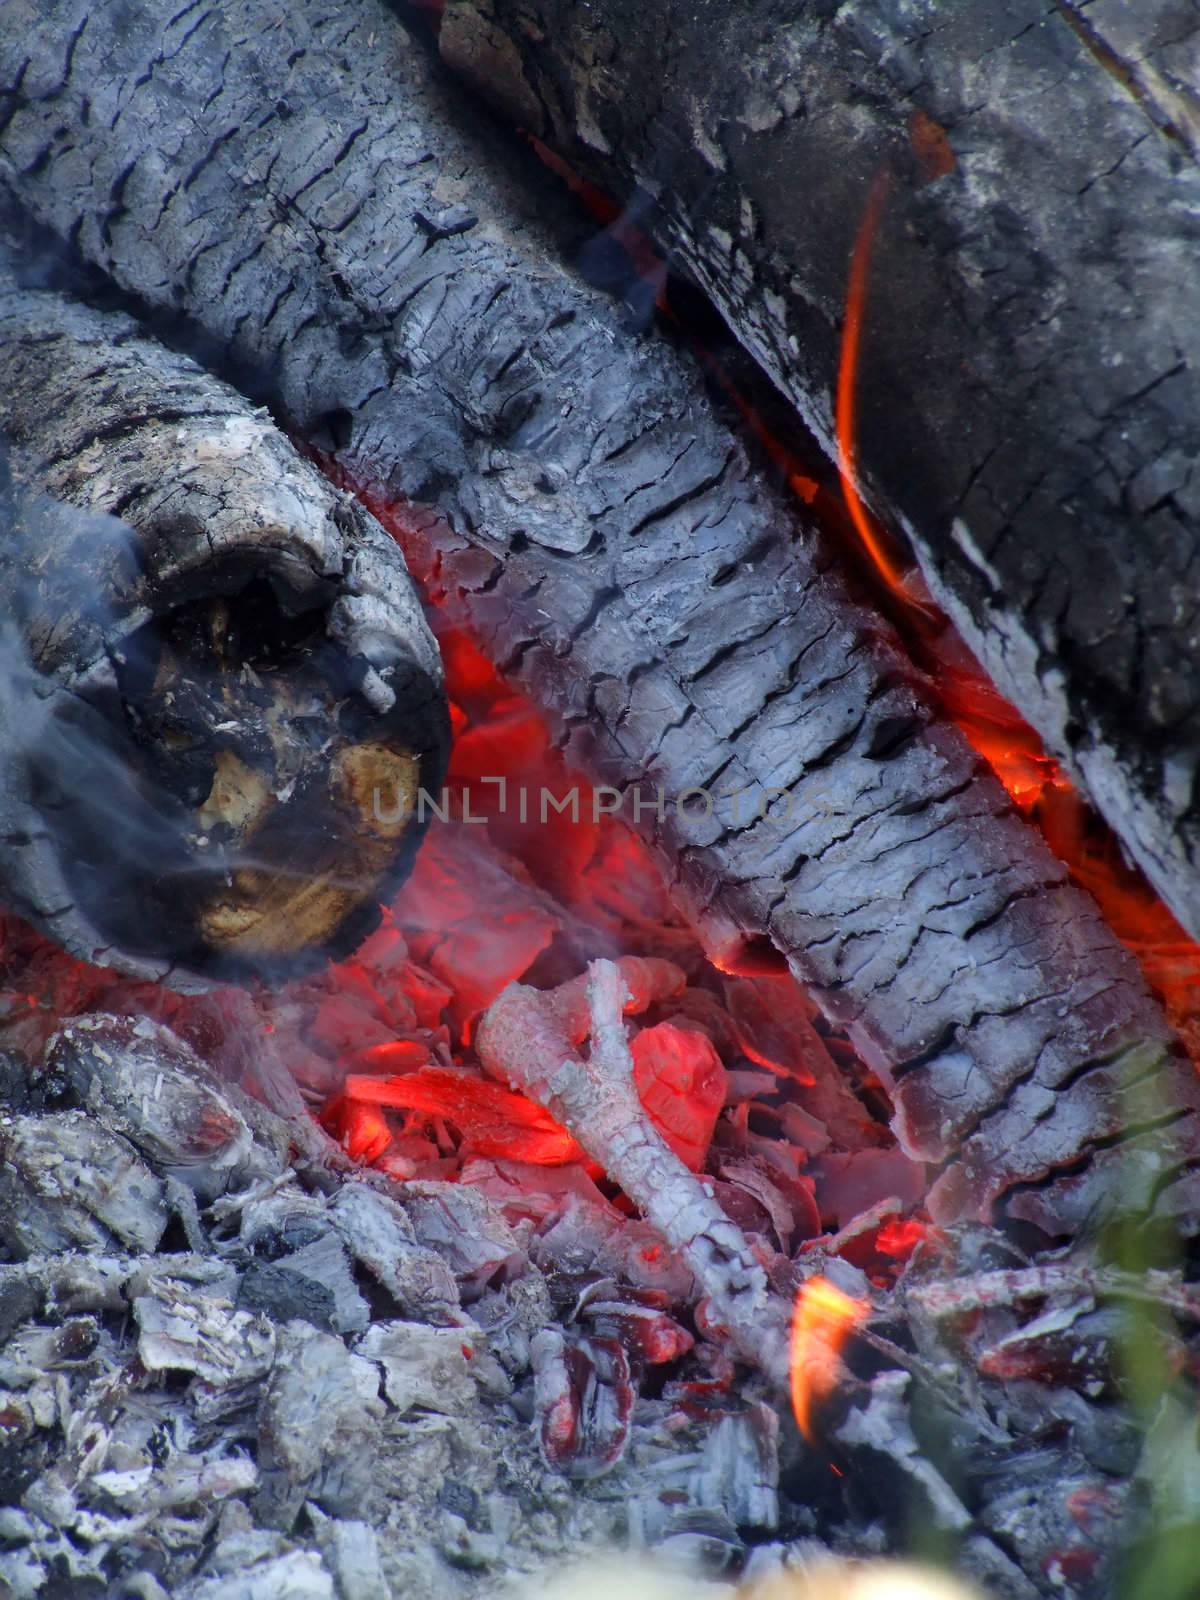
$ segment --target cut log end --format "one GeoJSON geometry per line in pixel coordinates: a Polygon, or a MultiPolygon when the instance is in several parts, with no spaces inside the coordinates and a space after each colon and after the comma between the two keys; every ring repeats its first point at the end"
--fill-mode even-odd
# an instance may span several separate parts
{"type": "Polygon", "coordinates": [[[180,906],[184,904],[182,960],[231,975],[281,964],[342,944],[341,930],[371,909],[386,892],[415,807],[424,754],[436,729],[422,726],[421,707],[396,703],[382,716],[364,698],[355,661],[327,638],[328,609],[289,617],[266,586],[256,580],[239,593],[196,601],[143,628],[132,642],[117,679],[133,728],[133,745],[144,781],[179,807],[184,869],[160,879],[151,895],[160,926],[146,930],[154,950],[180,946],[180,906]]]}
{"type": "Polygon", "coordinates": [[[0,798],[6,837],[2,875],[11,904],[83,958],[182,983],[288,977],[353,949],[407,871],[421,831],[416,792],[440,784],[450,733],[438,655],[395,545],[363,509],[334,491],[261,414],[185,359],[131,333],[130,323],[16,289],[0,298],[0,369],[8,383],[0,423],[12,442],[13,493],[0,553],[18,624],[2,666],[14,686],[0,724],[10,775],[0,798]]]}

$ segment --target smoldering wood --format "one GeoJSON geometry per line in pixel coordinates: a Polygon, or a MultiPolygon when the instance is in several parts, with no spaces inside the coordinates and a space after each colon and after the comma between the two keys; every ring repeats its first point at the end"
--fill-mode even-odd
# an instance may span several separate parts
{"type": "Polygon", "coordinates": [[[378,904],[405,874],[422,827],[414,805],[392,817],[397,789],[412,802],[419,784],[440,782],[448,735],[439,661],[394,543],[361,507],[331,489],[264,415],[190,361],[145,338],[128,317],[90,312],[53,294],[8,286],[0,296],[0,436],[8,437],[18,513],[0,548],[14,631],[5,648],[5,783],[1,878],[9,903],[78,955],[136,972],[187,979],[288,973],[352,949],[376,917],[378,904]]]}
{"type": "Polygon", "coordinates": [[[862,338],[857,458],[878,504],[909,537],[930,583],[993,678],[1064,760],[1187,928],[1200,934],[1200,685],[1195,670],[1200,618],[1191,596],[1200,504],[1191,466],[1200,440],[1200,286],[1186,266],[1196,249],[1199,30],[1162,0],[1140,6],[1063,4],[1047,10],[1031,0],[881,8],[864,0],[843,4],[663,5],[649,14],[632,0],[447,0],[439,35],[442,57],[479,92],[604,189],[661,243],[674,268],[700,285],[831,452],[842,314],[851,247],[877,173],[891,176],[862,338]]]}
{"type": "Polygon", "coordinates": [[[929,1200],[938,1219],[989,1214],[998,1203],[1058,1237],[1121,1208],[1153,1210],[1188,1229],[1200,1218],[1198,1087],[1128,954],[942,714],[884,623],[851,600],[821,539],[753,468],[710,406],[693,366],[659,341],[624,329],[616,309],[561,265],[557,188],[435,78],[424,55],[384,8],[244,0],[169,17],[145,5],[128,28],[79,0],[21,4],[0,42],[0,78],[7,86],[0,178],[7,197],[156,314],[181,317],[356,482],[410,512],[434,550],[427,576],[462,609],[496,659],[556,720],[566,757],[610,783],[661,849],[681,899],[717,945],[768,938],[888,1086],[904,1148],[945,1168],[929,1200]],[[676,805],[695,788],[720,795],[712,804],[676,805]],[[1139,1124],[1122,1104],[1132,1079],[1139,1124]]]}
{"type": "Polygon", "coordinates": [[[511,984],[484,1014],[477,1029],[477,1050],[487,1070],[543,1105],[566,1127],[690,1267],[717,1323],[724,1327],[735,1349],[779,1384],[787,1384],[787,1305],[769,1290],[766,1273],[740,1229],[726,1216],[707,1185],[670,1149],[643,1110],[633,1080],[633,1063],[624,1030],[623,1011],[628,992],[616,963],[602,960],[591,963],[588,975],[591,1047],[586,1061],[575,1052],[558,1016],[569,1007],[552,993],[548,998],[521,984],[511,984]]]}
{"type": "MultiPolygon", "coordinates": [[[[752,1558],[756,1575],[838,1549],[877,1551],[882,1525],[899,1541],[914,1507],[950,1532],[961,1570],[1010,1600],[1060,1593],[1053,1560],[1064,1549],[1095,1563],[1099,1594],[1138,1501],[1128,1475],[1152,1464],[1112,1397],[1091,1392],[1092,1371],[1119,1362],[1120,1325],[1077,1316],[1090,1361],[1013,1386],[987,1374],[990,1357],[1045,1338],[1043,1308],[1089,1284],[1101,1295],[1134,1292],[1133,1276],[1075,1258],[1040,1268],[993,1269],[1020,1255],[990,1228],[953,1229],[923,1266],[915,1261],[895,1288],[868,1287],[858,1270],[834,1256],[821,1269],[861,1284],[878,1327],[914,1337],[922,1353],[897,1369],[881,1336],[865,1374],[851,1353],[841,1392],[827,1403],[822,1444],[805,1448],[751,1371],[695,1408],[696,1345],[677,1342],[661,1382],[643,1383],[636,1326],[651,1308],[638,1294],[643,1225],[610,1217],[635,1242],[628,1275],[611,1254],[609,1276],[560,1256],[552,1286],[530,1259],[562,1224],[553,1213],[519,1236],[482,1195],[461,1184],[392,1185],[362,1173],[330,1195],[273,1159],[269,1140],[198,1213],[206,1255],[156,1250],[78,1255],[67,1240],[0,1269],[0,1577],[20,1600],[35,1600],[53,1580],[153,1599],[352,1594],[473,1600],[540,1566],[629,1536],[708,1579],[752,1558]],[[303,1257],[317,1238],[338,1239],[365,1268],[356,1283],[372,1304],[368,1328],[337,1335],[289,1307],[249,1310],[242,1293],[257,1264],[303,1257]],[[539,1456],[540,1402],[554,1349],[594,1359],[594,1406],[582,1425],[599,1446],[612,1419],[624,1430],[606,1472],[567,1480],[539,1456]],[[410,1250],[409,1234],[440,1250],[470,1308],[440,1327],[402,1310],[368,1264],[387,1238],[410,1250]],[[631,1391],[614,1410],[617,1369],[631,1391]],[[833,1448],[845,1477],[828,1471],[833,1448]]],[[[136,1037],[148,1082],[158,1050],[163,1086],[143,1137],[150,1176],[165,1187],[179,1162],[175,1130],[191,1128],[198,1099],[223,1133],[238,1126],[239,1096],[202,1069],[191,1091],[181,1080],[193,1058],[157,1027],[136,1037]]],[[[97,1136],[133,1126],[117,1017],[99,1018],[70,1084],[97,1136]]],[[[1195,1360],[1196,1310],[1173,1272],[1138,1280],[1169,1317],[1183,1369],[1195,1360]]],[[[689,1320],[699,1293],[691,1274],[677,1274],[654,1315],[689,1320]]],[[[550,997],[544,1011],[558,1027],[575,1009],[550,997]]],[[[48,1202],[71,1209],[70,1190],[48,1202]]]]}
{"type": "Polygon", "coordinates": [[[181,1178],[205,1200],[213,1199],[230,1187],[277,1175],[279,1169],[254,1138],[245,1119],[233,1104],[229,1093],[185,1043],[164,1026],[148,1019],[90,1014],[67,1022],[48,1042],[44,1063],[49,1074],[61,1073],[82,1105],[114,1132],[126,1137],[171,1178],[181,1178]]]}

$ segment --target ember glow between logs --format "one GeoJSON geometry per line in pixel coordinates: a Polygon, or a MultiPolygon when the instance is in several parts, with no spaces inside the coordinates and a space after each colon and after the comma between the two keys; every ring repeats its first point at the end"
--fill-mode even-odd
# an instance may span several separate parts
{"type": "MultiPolygon", "coordinates": [[[[820,470],[771,432],[751,399],[739,389],[721,363],[686,327],[682,330],[715,383],[725,391],[790,488],[848,548],[861,545],[866,572],[918,664],[928,671],[949,714],[994,772],[1024,816],[1039,827],[1076,882],[1093,895],[1118,938],[1132,950],[1193,1060],[1200,1066],[1200,944],[1190,938],[1138,869],[1124,859],[1117,839],[1077,791],[1057,761],[1047,753],[1037,733],[998,692],[928,592],[920,573],[873,515],[859,486],[856,386],[861,360],[870,358],[869,290],[874,250],[893,175],[884,164],[868,187],[849,260],[834,415],[838,495],[822,484],[820,470]]],[[[657,309],[676,327],[681,326],[665,285],[665,267],[652,242],[611,200],[538,140],[531,141],[541,160],[565,182],[630,260],[639,281],[653,284],[657,309]]],[[[924,181],[939,176],[955,163],[943,129],[918,114],[909,129],[913,157],[924,181]]]]}
{"type": "MultiPolygon", "coordinates": [[[[689,1168],[710,1178],[721,1202],[773,1264],[885,1198],[896,1205],[846,1251],[865,1270],[889,1282],[907,1252],[884,1247],[898,1211],[920,1207],[924,1169],[896,1151],[878,1094],[874,1117],[850,1086],[871,1081],[845,1041],[822,1031],[815,1009],[792,978],[719,970],[672,907],[655,860],[621,818],[593,815],[587,781],[566,768],[536,707],[511,689],[439,602],[437,578],[398,515],[373,507],[403,540],[426,585],[444,657],[456,736],[449,778],[450,821],[434,821],[409,882],[355,958],[275,993],[226,990],[190,997],[73,961],[10,918],[6,925],[2,996],[6,1040],[34,1055],[62,1018],[96,1008],[157,1016],[276,1105],[290,1091],[354,1162],[373,1165],[396,1180],[452,1177],[479,1186],[518,1216],[544,1215],[572,1193],[626,1210],[622,1196],[545,1110],[482,1073],[471,1044],[476,1020],[511,980],[549,988],[576,980],[597,955],[618,958],[630,991],[635,1087],[664,1140],[689,1168]],[[518,791],[563,793],[577,784],[583,796],[578,817],[514,805],[518,791]],[[503,776],[509,802],[481,779],[503,776]],[[472,822],[462,820],[468,785],[472,822]]],[[[580,1015],[566,1023],[573,1041],[585,1038],[588,1016],[580,991],[580,1015]]]]}
{"type": "MultiPolygon", "coordinates": [[[[867,313],[872,255],[888,195],[889,170],[882,166],[868,190],[850,258],[837,384],[835,424],[839,480],[850,522],[917,661],[931,671],[948,712],[996,774],[1021,812],[1039,827],[1076,882],[1092,894],[1118,937],[1132,950],[1193,1060],[1200,1066],[1200,944],[1190,938],[1141,873],[1123,858],[1116,838],[1081,797],[1060,765],[1046,753],[1037,734],[995,689],[926,590],[920,571],[898,560],[895,543],[865,505],[858,476],[856,386],[867,313]]],[[[944,158],[944,148],[922,123],[911,130],[915,156],[923,168],[944,158]]]]}

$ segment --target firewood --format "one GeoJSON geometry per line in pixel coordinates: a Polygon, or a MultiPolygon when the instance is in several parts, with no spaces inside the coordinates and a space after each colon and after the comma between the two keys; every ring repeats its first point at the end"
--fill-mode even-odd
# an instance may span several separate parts
{"type": "Polygon", "coordinates": [[[887,626],[851,599],[823,540],[747,460],[686,358],[624,326],[615,307],[562,266],[553,181],[435,78],[422,52],[383,6],[243,1],[174,17],[142,0],[117,13],[82,0],[10,0],[0,51],[9,117],[0,144],[0,190],[155,315],[181,316],[380,507],[420,533],[427,577],[472,622],[490,653],[557,721],[566,756],[602,779],[663,852],[680,897],[725,960],[773,948],[853,1040],[894,1099],[897,1133],[909,1153],[945,1168],[929,1199],[939,1220],[1010,1210],[1058,1237],[1128,1207],[1200,1226],[1200,1091],[1130,957],[943,714],[887,626]],[[1123,1110],[1121,1084],[1137,1080],[1137,1122],[1123,1110]]]}
{"type": "Polygon", "coordinates": [[[769,1292],[765,1273],[742,1234],[712,1197],[711,1186],[690,1170],[656,1130],[641,1105],[634,1084],[634,1064],[624,1032],[623,1004],[628,995],[618,967],[610,961],[595,961],[589,969],[588,997],[591,1014],[591,1051],[586,1061],[578,1057],[559,1019],[567,1009],[553,994],[547,999],[525,985],[511,984],[486,1012],[476,1034],[480,1058],[488,1070],[546,1107],[574,1136],[690,1266],[718,1324],[724,1327],[737,1350],[780,1383],[786,1381],[788,1366],[786,1348],[787,1307],[769,1292]]]}
{"type": "Polygon", "coordinates": [[[55,295],[9,288],[0,294],[0,436],[8,435],[19,514],[0,545],[0,565],[16,632],[5,645],[5,784],[0,876],[8,901],[78,955],[135,971],[186,978],[286,973],[351,949],[376,918],[378,904],[405,871],[422,828],[414,802],[396,815],[396,790],[412,803],[421,784],[439,783],[448,729],[437,655],[393,541],[354,503],[330,489],[262,414],[191,362],[142,336],[128,317],[90,312],[55,295]]]}
{"type": "Polygon", "coordinates": [[[879,174],[889,177],[861,334],[856,472],[913,546],[928,580],[993,678],[1072,769],[1183,923],[1200,934],[1200,823],[1192,800],[1200,741],[1196,607],[1188,600],[1200,509],[1188,469],[1200,443],[1200,282],[1186,269],[1200,196],[1193,29],[1174,25],[1168,0],[1125,6],[960,0],[951,16],[934,0],[897,9],[857,0],[831,8],[761,0],[700,8],[678,0],[648,10],[635,0],[445,0],[440,53],[470,85],[604,190],[660,243],[673,269],[697,282],[832,453],[842,312],[852,246],[879,174]]]}

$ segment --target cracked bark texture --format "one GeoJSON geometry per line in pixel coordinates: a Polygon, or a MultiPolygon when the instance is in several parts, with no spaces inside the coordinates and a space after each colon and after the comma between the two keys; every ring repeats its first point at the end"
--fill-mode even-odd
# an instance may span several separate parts
{"type": "Polygon", "coordinates": [[[236,391],[152,340],[126,315],[102,313],[0,281],[0,437],[8,440],[13,502],[0,539],[0,576],[9,609],[0,646],[4,706],[0,713],[0,877],[8,903],[79,957],[180,984],[294,972],[349,951],[378,919],[378,905],[406,871],[422,829],[416,815],[385,826],[371,806],[371,785],[441,781],[449,723],[437,650],[394,542],[361,506],[336,490],[236,391]]]}
{"type": "Polygon", "coordinates": [[[626,794],[626,813],[656,840],[684,903],[713,939],[765,935],[874,1064],[895,1098],[897,1132],[908,1149],[944,1167],[930,1202],[939,1217],[989,1214],[999,1203],[1057,1236],[1126,1203],[1195,1226],[1200,1175],[1197,1084],[1130,957],[933,702],[887,626],[850,599],[820,538],[756,472],[709,403],[693,365],[662,343],[624,329],[613,306],[559,263],[549,224],[560,194],[549,178],[437,78],[422,51],[382,7],[317,0],[196,0],[174,13],[143,2],[96,9],[86,0],[11,0],[0,48],[0,188],[153,313],[183,318],[300,432],[324,443],[351,478],[386,500],[416,503],[432,583],[462,607],[495,658],[556,720],[566,756],[626,794]]]}
{"type": "Polygon", "coordinates": [[[1167,0],[1014,0],[948,5],[932,0],[753,0],[743,5],[672,0],[650,8],[630,0],[447,0],[440,36],[443,57],[474,86],[633,211],[682,274],[698,282],[831,451],[832,408],[849,253],[876,172],[892,177],[875,255],[862,345],[858,460],[875,504],[907,533],[928,581],[989,673],[1082,783],[1185,926],[1200,935],[1200,621],[1197,530],[1200,523],[1200,277],[1194,267],[1200,236],[1200,13],[1167,0]]]}

